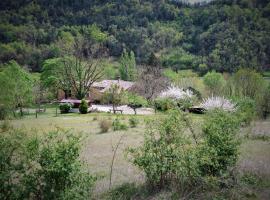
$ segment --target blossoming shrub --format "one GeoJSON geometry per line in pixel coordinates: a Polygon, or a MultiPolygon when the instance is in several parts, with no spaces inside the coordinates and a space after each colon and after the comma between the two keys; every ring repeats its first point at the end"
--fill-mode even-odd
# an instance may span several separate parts
{"type": "Polygon", "coordinates": [[[163,91],[159,96],[161,98],[170,98],[176,100],[187,98],[191,98],[193,95],[192,91],[187,89],[188,90],[184,90],[181,88],[179,88],[175,86],[170,86],[167,90],[163,91]]]}
{"type": "Polygon", "coordinates": [[[212,96],[212,97],[205,98],[200,105],[201,108],[203,108],[208,111],[218,109],[220,109],[224,111],[229,111],[231,112],[236,111],[236,106],[232,101],[227,99],[223,97],[216,96],[212,96]]]}
{"type": "Polygon", "coordinates": [[[185,90],[181,88],[174,86],[170,86],[167,90],[163,91],[155,101],[155,108],[158,110],[164,111],[178,107],[183,110],[185,110],[191,107],[193,104],[196,98],[193,94],[194,93],[190,90],[189,89],[185,90]]]}

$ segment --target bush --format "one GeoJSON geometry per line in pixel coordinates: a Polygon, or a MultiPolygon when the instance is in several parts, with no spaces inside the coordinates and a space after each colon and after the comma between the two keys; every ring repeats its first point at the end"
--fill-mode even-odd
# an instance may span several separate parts
{"type": "Polygon", "coordinates": [[[241,69],[235,73],[231,78],[228,83],[228,95],[240,97],[248,97],[254,100],[256,104],[256,109],[257,113],[260,117],[264,117],[268,113],[266,112],[265,111],[268,106],[268,112],[270,112],[270,106],[269,102],[270,98],[269,92],[270,90],[267,91],[267,83],[261,75],[255,71],[250,69],[241,69]]]}
{"type": "MultiPolygon", "coordinates": [[[[129,154],[133,163],[145,172],[148,183],[155,188],[161,188],[173,186],[180,191],[184,191],[188,193],[196,191],[196,186],[211,187],[218,186],[219,183],[224,183],[225,178],[230,178],[227,173],[229,168],[234,166],[238,157],[239,141],[236,136],[239,124],[235,116],[227,112],[216,110],[208,113],[201,138],[194,137],[194,131],[191,123],[184,113],[178,110],[173,110],[164,118],[149,122],[144,137],[144,142],[141,147],[128,149],[129,154]],[[187,128],[193,134],[187,134],[187,128]]],[[[179,195],[185,195],[184,192],[179,195]]]]}
{"type": "Polygon", "coordinates": [[[225,81],[222,74],[218,73],[214,71],[210,72],[209,72],[204,76],[203,81],[204,83],[208,89],[210,93],[210,94],[215,95],[221,95],[222,92],[224,88],[226,82],[225,81]]]}
{"type": "Polygon", "coordinates": [[[99,124],[101,131],[101,133],[105,133],[108,132],[108,131],[111,127],[112,126],[111,121],[105,120],[101,120],[99,124]]]}
{"type": "Polygon", "coordinates": [[[173,100],[169,98],[158,98],[154,100],[154,106],[156,110],[161,111],[165,111],[176,108],[177,107],[177,103],[173,100]]]}
{"type": "Polygon", "coordinates": [[[269,88],[266,88],[262,97],[259,102],[260,107],[258,108],[260,109],[258,109],[261,115],[261,118],[262,116],[265,120],[270,113],[270,83],[268,87],[269,88]]]}
{"type": "Polygon", "coordinates": [[[247,125],[249,125],[251,121],[252,121],[256,114],[256,105],[255,101],[250,98],[246,97],[245,97],[243,98],[242,98],[235,100],[237,106],[237,110],[236,114],[237,114],[239,120],[247,125]]]}
{"type": "Polygon", "coordinates": [[[162,92],[159,96],[161,98],[168,98],[176,100],[184,99],[188,98],[192,98],[193,96],[193,95],[192,91],[188,89],[186,90],[185,90],[182,88],[177,87],[172,85],[173,86],[168,87],[168,89],[162,92]]]}
{"type": "Polygon", "coordinates": [[[127,130],[128,128],[129,127],[125,124],[120,122],[119,118],[116,118],[113,122],[112,124],[113,128],[114,131],[123,130],[127,130]]]}
{"type": "Polygon", "coordinates": [[[201,102],[200,107],[207,111],[209,111],[219,109],[224,111],[233,112],[237,110],[236,107],[236,105],[230,100],[223,97],[216,96],[212,96],[205,99],[203,99],[202,104],[201,102]]]}
{"type": "Polygon", "coordinates": [[[79,107],[79,110],[81,114],[87,114],[88,110],[88,105],[86,101],[86,100],[83,99],[83,101],[82,99],[79,107]]]}
{"type": "Polygon", "coordinates": [[[69,132],[54,131],[49,133],[43,138],[38,138],[21,130],[12,129],[0,135],[0,163],[1,167],[0,176],[0,199],[83,199],[89,198],[91,192],[90,190],[95,180],[84,168],[79,158],[80,146],[80,138],[69,132]]]}
{"type": "Polygon", "coordinates": [[[133,128],[137,127],[138,123],[139,125],[139,120],[137,118],[133,117],[132,117],[130,118],[129,119],[129,124],[131,128],[133,128]]]}
{"type": "Polygon", "coordinates": [[[69,113],[70,109],[71,111],[72,105],[68,103],[63,103],[59,105],[60,112],[63,114],[65,113],[69,113]]]}
{"type": "Polygon", "coordinates": [[[129,108],[130,107],[134,110],[134,114],[137,114],[136,109],[137,109],[143,106],[147,105],[147,103],[146,99],[145,99],[141,96],[133,94],[127,93],[127,99],[129,108]]]}
{"type": "Polygon", "coordinates": [[[230,89],[233,93],[232,95],[236,96],[240,96],[249,97],[255,100],[259,99],[263,94],[266,87],[266,82],[262,76],[260,74],[253,70],[249,69],[241,69],[235,73],[232,77],[230,81],[233,82],[230,84],[234,87],[230,89]]]}
{"type": "Polygon", "coordinates": [[[177,107],[185,111],[186,110],[192,106],[196,98],[196,97],[191,90],[187,89],[185,90],[182,88],[181,88],[174,86],[170,86],[167,90],[163,91],[156,100],[155,102],[155,106],[156,110],[167,111],[165,110],[173,109],[177,107]]]}
{"type": "Polygon", "coordinates": [[[196,97],[195,96],[191,98],[180,99],[177,101],[177,105],[181,110],[185,111],[192,107],[195,101],[196,101],[196,97]]]}
{"type": "Polygon", "coordinates": [[[211,154],[211,165],[207,164],[202,166],[203,173],[214,175],[221,175],[222,173],[227,171],[229,167],[233,167],[237,161],[240,142],[236,135],[238,132],[240,123],[236,115],[226,112],[219,110],[215,110],[208,113],[203,129],[203,137],[205,141],[206,145],[204,149],[211,154]]]}
{"type": "Polygon", "coordinates": [[[172,111],[167,118],[155,121],[150,121],[147,125],[147,129],[144,138],[144,143],[142,147],[129,149],[129,153],[131,154],[131,161],[145,172],[148,181],[152,186],[161,188],[173,184],[179,186],[184,190],[186,189],[195,183],[196,177],[199,177],[199,171],[197,151],[196,145],[191,137],[187,137],[184,133],[185,124],[184,115],[179,111],[172,111]]]}

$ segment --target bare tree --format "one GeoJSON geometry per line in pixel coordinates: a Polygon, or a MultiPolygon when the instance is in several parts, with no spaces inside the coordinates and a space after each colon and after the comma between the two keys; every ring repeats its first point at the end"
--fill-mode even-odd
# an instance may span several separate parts
{"type": "Polygon", "coordinates": [[[133,90],[142,96],[144,96],[148,101],[154,98],[163,90],[167,88],[168,83],[167,79],[163,76],[161,68],[158,66],[152,66],[148,65],[146,66],[142,66],[139,74],[139,78],[137,82],[135,84],[133,88],[133,90]]]}

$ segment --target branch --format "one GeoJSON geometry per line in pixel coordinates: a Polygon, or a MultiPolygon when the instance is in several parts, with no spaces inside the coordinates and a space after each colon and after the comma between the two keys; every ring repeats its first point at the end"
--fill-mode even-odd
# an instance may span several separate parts
{"type": "Polygon", "coordinates": [[[110,176],[109,189],[111,189],[112,177],[113,167],[116,154],[116,152],[118,149],[123,138],[124,138],[125,134],[122,134],[120,138],[117,143],[115,148],[113,148],[113,155],[110,167],[110,176]]]}

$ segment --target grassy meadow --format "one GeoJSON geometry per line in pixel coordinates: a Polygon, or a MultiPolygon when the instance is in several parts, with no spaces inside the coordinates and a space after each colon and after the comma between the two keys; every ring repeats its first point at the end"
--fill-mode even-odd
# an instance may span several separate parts
{"type": "MultiPolygon", "coordinates": [[[[135,116],[139,121],[139,125],[135,128],[128,128],[128,130],[116,131],[110,130],[106,133],[101,133],[99,124],[101,120],[107,120],[112,121],[117,117],[124,123],[128,125],[128,119],[135,115],[115,115],[107,113],[94,113],[83,115],[75,113],[71,114],[59,114],[56,117],[55,108],[48,108],[45,114],[39,114],[37,119],[34,114],[27,115],[23,119],[13,120],[11,122],[14,127],[26,129],[38,134],[44,134],[50,130],[61,129],[70,130],[83,136],[82,145],[81,158],[87,165],[90,172],[98,176],[98,180],[95,185],[94,190],[94,198],[98,199],[102,198],[109,199],[113,198],[114,193],[108,195],[109,187],[109,178],[110,166],[113,154],[113,150],[121,137],[124,135],[117,150],[112,175],[112,187],[117,194],[122,192],[127,196],[126,192],[136,196],[133,192],[139,192],[138,187],[142,186],[145,180],[143,172],[130,163],[125,153],[125,149],[129,147],[135,147],[141,145],[143,141],[143,135],[145,131],[145,125],[148,119],[164,117],[166,114],[162,113],[146,116],[139,115],[135,116]],[[123,185],[132,188],[122,188],[123,185]]],[[[270,194],[269,188],[270,184],[270,120],[263,121],[258,121],[252,122],[252,126],[241,129],[241,136],[242,143],[240,153],[240,158],[237,167],[242,172],[251,174],[251,179],[255,175],[256,179],[247,186],[245,191],[240,191],[256,199],[267,199],[270,194]]],[[[196,127],[200,127],[200,125],[204,119],[204,115],[189,114],[196,124],[196,127]]],[[[170,193],[150,194],[151,198],[166,198],[170,193]]],[[[128,199],[129,197],[122,196],[123,199],[128,199]]]]}

